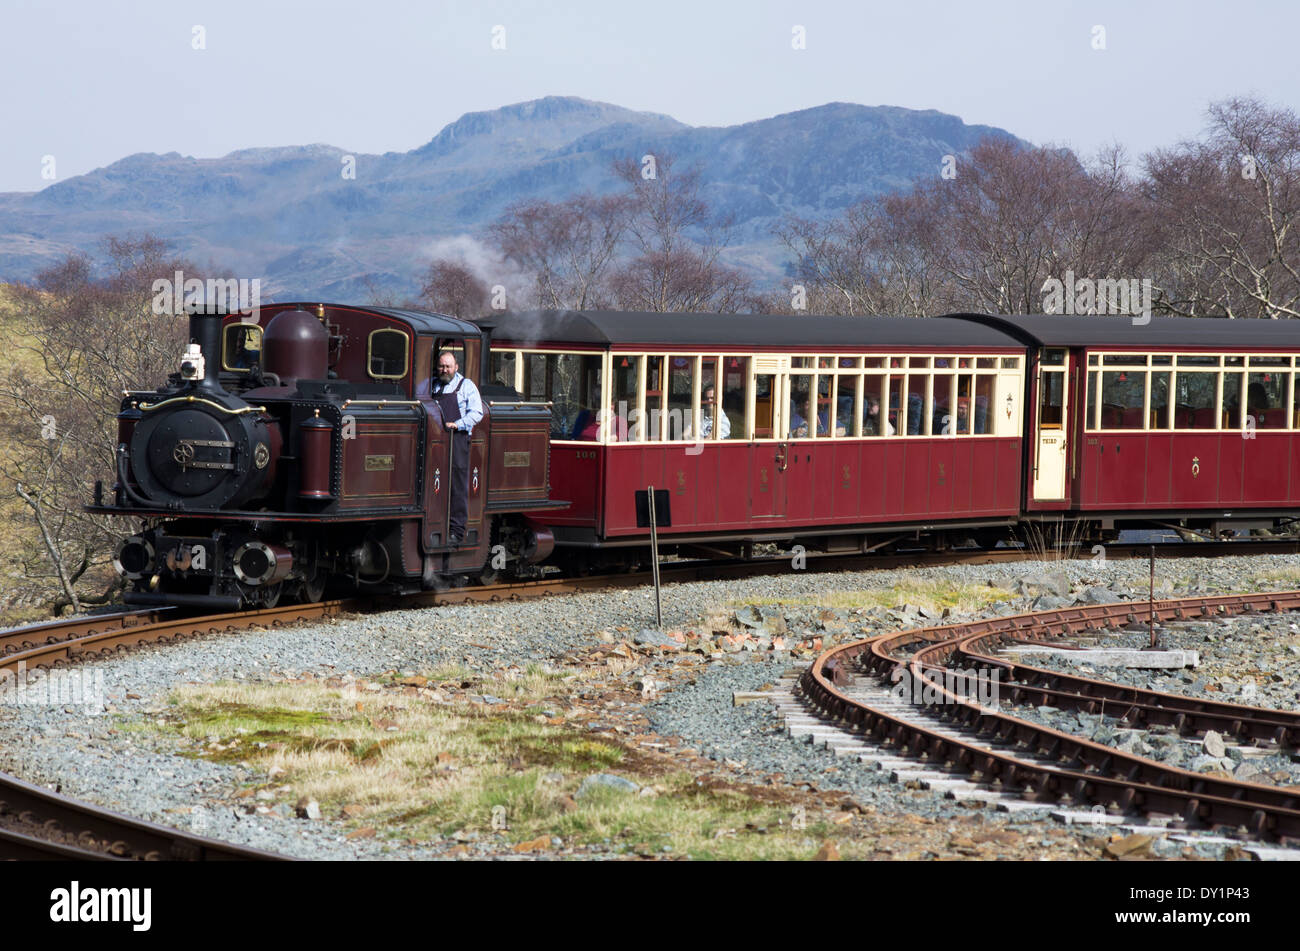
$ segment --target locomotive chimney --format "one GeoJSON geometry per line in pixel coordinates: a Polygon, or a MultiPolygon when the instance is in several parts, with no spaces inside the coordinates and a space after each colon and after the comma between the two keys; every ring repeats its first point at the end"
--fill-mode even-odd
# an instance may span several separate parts
{"type": "Polygon", "coordinates": [[[185,310],[190,315],[189,338],[191,344],[196,344],[202,357],[203,365],[201,374],[188,372],[186,367],[190,365],[186,360],[182,364],[182,376],[195,381],[198,386],[205,389],[220,390],[219,371],[221,363],[221,336],[224,310],[214,303],[202,301],[186,301],[185,310]]]}

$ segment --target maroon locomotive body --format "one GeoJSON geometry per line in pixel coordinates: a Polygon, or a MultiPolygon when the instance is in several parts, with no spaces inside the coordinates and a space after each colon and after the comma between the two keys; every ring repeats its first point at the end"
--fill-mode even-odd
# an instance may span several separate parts
{"type": "Polygon", "coordinates": [[[484,419],[473,428],[469,457],[467,533],[459,545],[450,545],[451,439],[431,391],[436,357],[441,350],[452,350],[466,379],[477,380],[488,345],[487,335],[471,322],[407,310],[314,304],[278,304],[249,315],[191,314],[191,346],[169,384],[157,391],[127,393],[120,414],[117,478],[110,500],[100,499],[91,510],[142,519],[144,530],[121,541],[114,559],[130,586],[128,604],[166,603],[220,609],[273,604],[283,596],[319,600],[328,588],[393,593],[439,587],[466,575],[486,580],[547,558],[552,542],[543,524],[532,517],[558,506],[549,496],[548,407],[522,400],[508,387],[483,386],[484,419]]]}

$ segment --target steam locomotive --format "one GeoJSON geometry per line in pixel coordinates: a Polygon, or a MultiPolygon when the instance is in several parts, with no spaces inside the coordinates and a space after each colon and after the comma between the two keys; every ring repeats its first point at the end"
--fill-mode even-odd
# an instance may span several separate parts
{"type": "Polygon", "coordinates": [[[222,611],[275,604],[283,597],[319,601],[329,588],[398,593],[442,587],[467,576],[488,583],[503,572],[523,573],[550,554],[554,539],[535,515],[563,505],[549,499],[549,409],[545,403],[523,401],[511,387],[483,386],[484,418],[471,435],[466,536],[454,547],[447,536],[451,482],[451,441],[429,387],[438,352],[452,350],[466,378],[477,380],[489,348],[488,334],[472,323],[414,311],[367,307],[284,304],[261,308],[255,319],[191,306],[189,342],[166,386],[152,392],[126,392],[119,411],[115,483],[107,500],[100,484],[89,511],[141,519],[142,529],[119,542],[113,564],[130,585],[124,600],[133,605],[174,605],[222,611]]]}

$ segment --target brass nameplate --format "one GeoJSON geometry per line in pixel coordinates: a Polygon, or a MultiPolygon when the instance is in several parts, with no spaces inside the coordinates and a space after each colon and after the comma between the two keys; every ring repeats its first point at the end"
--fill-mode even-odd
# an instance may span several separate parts
{"type": "Polygon", "coordinates": [[[531,451],[504,452],[504,467],[509,468],[526,468],[530,466],[531,458],[531,451]]]}
{"type": "Polygon", "coordinates": [[[365,471],[392,471],[395,467],[394,456],[390,454],[388,455],[366,455],[364,465],[365,471]]]}

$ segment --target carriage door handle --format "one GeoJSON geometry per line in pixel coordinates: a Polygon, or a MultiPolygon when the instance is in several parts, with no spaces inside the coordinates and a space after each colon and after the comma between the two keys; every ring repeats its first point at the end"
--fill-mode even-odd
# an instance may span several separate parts
{"type": "Polygon", "coordinates": [[[435,468],[434,479],[434,490],[437,495],[440,491],[440,468],[435,468]]]}
{"type": "Polygon", "coordinates": [[[775,459],[777,465],[778,471],[783,472],[787,469],[787,462],[786,445],[783,443],[778,446],[775,459]]]}

